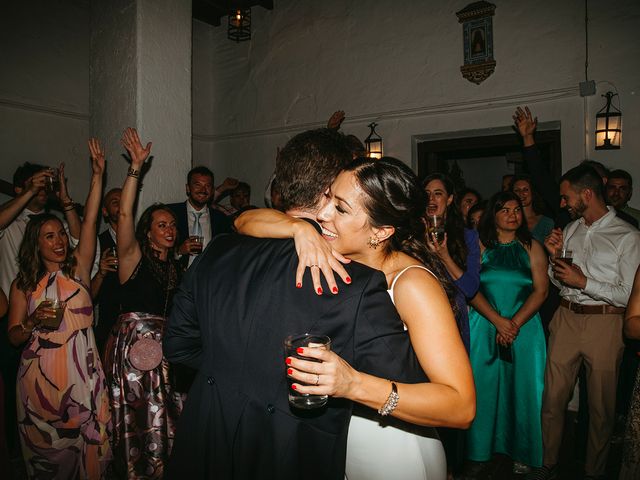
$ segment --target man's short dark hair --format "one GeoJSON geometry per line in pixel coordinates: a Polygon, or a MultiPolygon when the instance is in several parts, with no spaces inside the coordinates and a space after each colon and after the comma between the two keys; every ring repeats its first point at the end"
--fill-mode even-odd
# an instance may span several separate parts
{"type": "Polygon", "coordinates": [[[569,170],[561,177],[560,182],[564,181],[568,181],[572,188],[577,191],[581,191],[585,189],[589,189],[593,191],[596,196],[601,199],[604,199],[604,186],[600,174],[590,165],[584,162],[579,165],[569,170]]]}
{"type": "Polygon", "coordinates": [[[623,179],[628,181],[630,188],[632,185],[632,176],[626,171],[621,169],[618,169],[611,171],[608,176],[608,179],[623,179]]]}
{"type": "Polygon", "coordinates": [[[214,175],[212,171],[208,168],[204,166],[196,166],[188,172],[187,179],[187,183],[188,185],[191,181],[192,177],[197,174],[199,175],[208,176],[211,178],[213,184],[214,180],[214,175]]]}
{"type": "Polygon", "coordinates": [[[343,135],[331,129],[321,128],[300,133],[291,139],[280,152],[276,164],[274,186],[281,194],[281,206],[284,211],[294,208],[302,208],[311,209],[315,208],[321,195],[326,190],[337,175],[352,159],[351,153],[347,146],[343,135]]]}
{"type": "Polygon", "coordinates": [[[609,168],[608,168],[603,164],[599,162],[592,160],[590,160],[586,159],[588,160],[583,160],[580,165],[586,165],[590,166],[602,177],[606,178],[609,176],[610,172],[609,168]]]}
{"type": "Polygon", "coordinates": [[[47,166],[26,162],[17,168],[14,173],[13,178],[13,184],[14,188],[24,188],[27,180],[37,173],[47,168],[47,166]]]}

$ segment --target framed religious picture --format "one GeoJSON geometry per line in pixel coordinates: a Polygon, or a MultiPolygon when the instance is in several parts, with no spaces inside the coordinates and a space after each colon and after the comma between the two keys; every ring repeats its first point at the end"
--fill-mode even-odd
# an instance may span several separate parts
{"type": "Polygon", "coordinates": [[[478,85],[494,72],[496,64],[493,55],[493,36],[492,21],[495,9],[495,5],[485,1],[478,1],[468,5],[463,9],[456,13],[459,21],[463,26],[463,43],[464,65],[460,67],[463,77],[478,85]]]}

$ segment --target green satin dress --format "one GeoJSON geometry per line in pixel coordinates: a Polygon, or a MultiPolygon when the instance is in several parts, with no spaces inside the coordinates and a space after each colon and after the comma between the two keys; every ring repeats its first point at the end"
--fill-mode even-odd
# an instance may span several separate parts
{"type": "MultiPolygon", "coordinates": [[[[485,318],[471,307],[469,314],[471,345],[470,356],[477,393],[477,411],[475,419],[468,432],[468,458],[475,461],[489,461],[494,453],[508,454],[513,460],[532,466],[542,466],[541,410],[546,356],[545,338],[539,314],[535,314],[521,329],[511,348],[512,363],[500,359],[496,339],[497,329],[485,318]]],[[[517,241],[485,250],[482,256],[480,279],[480,290],[494,309],[502,316],[511,319],[532,292],[532,279],[530,261],[527,250],[517,241]]]]}

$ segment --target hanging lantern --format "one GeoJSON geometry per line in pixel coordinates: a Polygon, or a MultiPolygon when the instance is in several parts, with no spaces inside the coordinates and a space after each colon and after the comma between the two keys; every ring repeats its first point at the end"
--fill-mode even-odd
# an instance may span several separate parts
{"type": "Polygon", "coordinates": [[[612,105],[613,96],[618,96],[610,91],[603,95],[606,99],[606,105],[596,115],[596,128],[595,132],[596,138],[596,144],[595,149],[600,150],[619,149],[621,142],[621,135],[622,131],[621,126],[622,115],[619,109],[612,105]]]}
{"type": "Polygon", "coordinates": [[[383,156],[383,143],[382,139],[375,131],[376,124],[377,123],[373,122],[368,125],[371,129],[370,133],[364,142],[366,150],[367,157],[379,159],[383,156]]]}
{"type": "Polygon", "coordinates": [[[242,9],[238,8],[233,12],[228,15],[228,39],[238,42],[250,40],[251,36],[251,8],[242,9]]]}

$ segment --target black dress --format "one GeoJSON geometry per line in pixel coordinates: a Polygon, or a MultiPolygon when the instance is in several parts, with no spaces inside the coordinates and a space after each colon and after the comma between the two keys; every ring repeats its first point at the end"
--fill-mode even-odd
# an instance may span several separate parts
{"type": "Polygon", "coordinates": [[[120,477],[159,479],[164,476],[164,466],[170,454],[177,424],[186,396],[187,387],[181,388],[176,378],[178,372],[160,355],[165,323],[181,273],[175,262],[163,262],[144,255],[130,279],[121,286],[121,299],[122,311],[108,341],[105,353],[105,369],[111,394],[111,404],[114,429],[112,441],[115,473],[120,477]],[[158,352],[158,363],[151,367],[142,367],[134,360],[136,345],[149,344],[158,352]]]}

